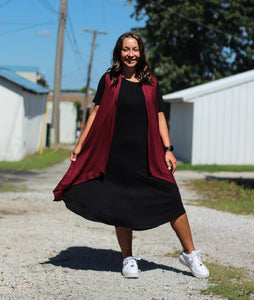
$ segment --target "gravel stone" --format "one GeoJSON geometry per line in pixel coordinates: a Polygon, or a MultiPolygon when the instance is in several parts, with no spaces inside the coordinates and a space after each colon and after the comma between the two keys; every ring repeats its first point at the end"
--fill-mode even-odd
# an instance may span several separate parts
{"type": "MultiPolygon", "coordinates": [[[[124,279],[121,274],[122,260],[120,251],[115,234],[114,227],[89,221],[82,218],[66,209],[63,202],[53,202],[52,190],[61,178],[69,165],[69,161],[65,162],[42,171],[20,172],[1,170],[0,177],[16,184],[29,187],[26,192],[13,193],[15,192],[1,193],[0,222],[1,249],[0,258],[0,299],[48,299],[84,299],[163,300],[191,300],[220,299],[220,297],[203,296],[199,290],[207,288],[208,279],[195,279],[186,267],[180,264],[177,258],[168,257],[167,253],[182,249],[180,243],[169,224],[164,225],[148,231],[135,231],[133,241],[134,255],[143,259],[137,263],[141,271],[139,279],[124,279]]],[[[250,276],[254,278],[254,216],[241,216],[190,205],[191,200],[199,198],[196,193],[187,189],[184,183],[193,178],[204,178],[208,176],[254,178],[254,172],[237,174],[233,173],[212,173],[185,171],[176,171],[176,177],[188,215],[196,248],[202,250],[201,257],[206,261],[235,266],[246,269],[250,276]]]]}

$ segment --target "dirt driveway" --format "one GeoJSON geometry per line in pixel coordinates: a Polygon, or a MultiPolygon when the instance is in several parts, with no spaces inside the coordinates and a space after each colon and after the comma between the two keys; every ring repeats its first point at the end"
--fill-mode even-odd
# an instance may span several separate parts
{"type": "MultiPolygon", "coordinates": [[[[67,169],[70,162],[66,162],[42,171],[20,172],[0,171],[0,182],[12,182],[23,187],[23,192],[10,192],[0,193],[1,200],[0,215],[0,241],[1,245],[0,262],[0,299],[124,299],[128,300],[167,299],[220,299],[215,297],[208,297],[200,294],[200,289],[206,288],[208,280],[199,280],[191,276],[188,270],[178,262],[177,258],[168,257],[167,253],[180,249],[180,244],[174,233],[168,224],[159,227],[152,230],[134,233],[134,254],[142,259],[139,264],[141,272],[139,280],[126,280],[121,275],[121,258],[113,227],[85,220],[67,210],[62,202],[53,202],[52,190],[67,169]]],[[[190,221],[196,247],[203,249],[202,256],[204,260],[246,268],[254,276],[254,218],[250,216],[239,216],[194,206],[187,204],[186,208],[190,221]]],[[[176,176],[184,202],[197,198],[196,193],[185,188],[184,182],[192,178],[208,176],[212,174],[178,171],[176,176]]],[[[230,177],[234,175],[221,173],[212,176],[230,177]]],[[[254,173],[245,173],[245,177],[254,178],[254,173]]]]}

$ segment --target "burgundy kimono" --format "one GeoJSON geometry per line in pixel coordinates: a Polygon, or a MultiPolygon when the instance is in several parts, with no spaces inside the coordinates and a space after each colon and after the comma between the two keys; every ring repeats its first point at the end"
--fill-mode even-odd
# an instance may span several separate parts
{"type": "MultiPolygon", "coordinates": [[[[109,156],[116,118],[117,106],[118,97],[122,78],[120,74],[117,86],[112,87],[109,73],[107,73],[105,79],[105,89],[98,111],[80,152],[77,160],[72,162],[68,170],[53,192],[55,197],[55,201],[63,200],[63,194],[69,187],[98,177],[102,174],[106,174],[106,169],[107,161],[109,156]]],[[[142,85],[142,88],[145,98],[148,123],[147,131],[148,159],[149,171],[150,175],[167,181],[177,185],[171,171],[169,171],[166,165],[164,157],[164,150],[160,135],[158,121],[158,109],[156,91],[157,82],[155,77],[152,77],[153,85],[142,85]]]]}

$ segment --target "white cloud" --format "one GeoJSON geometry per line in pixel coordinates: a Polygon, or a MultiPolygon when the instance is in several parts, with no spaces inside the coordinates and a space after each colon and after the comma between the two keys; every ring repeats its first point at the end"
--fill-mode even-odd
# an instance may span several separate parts
{"type": "Polygon", "coordinates": [[[40,30],[36,32],[36,35],[39,36],[46,36],[53,35],[53,32],[51,32],[47,30],[40,30]]]}

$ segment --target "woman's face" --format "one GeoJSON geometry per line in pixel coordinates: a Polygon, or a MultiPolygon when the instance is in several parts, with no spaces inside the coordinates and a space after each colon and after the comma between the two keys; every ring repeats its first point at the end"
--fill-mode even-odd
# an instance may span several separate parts
{"type": "Polygon", "coordinates": [[[136,39],[129,37],[123,40],[122,48],[121,53],[121,61],[124,68],[124,66],[128,68],[134,68],[137,64],[139,60],[140,56],[140,52],[138,43],[136,39]]]}

